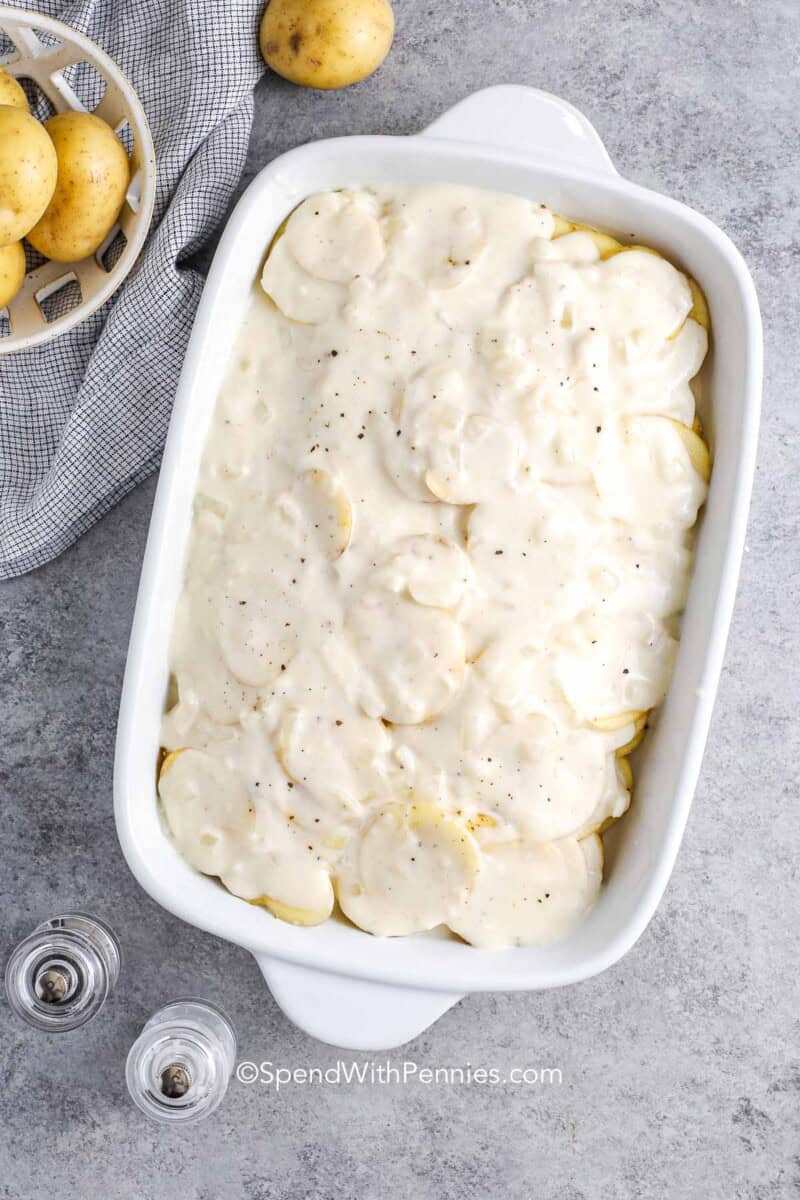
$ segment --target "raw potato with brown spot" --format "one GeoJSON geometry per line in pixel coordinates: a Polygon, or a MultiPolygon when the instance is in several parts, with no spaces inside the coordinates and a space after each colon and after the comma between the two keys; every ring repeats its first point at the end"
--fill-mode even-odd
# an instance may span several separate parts
{"type": "Polygon", "coordinates": [[[26,272],[26,262],[24,250],[21,242],[16,242],[0,249],[0,311],[12,300],[19,290],[24,280],[26,272]]]}
{"type": "Polygon", "coordinates": [[[52,142],[44,128],[27,111],[8,105],[0,105],[0,247],[6,247],[20,240],[39,219],[53,196],[57,174],[57,157],[52,142]]]}
{"type": "Polygon", "coordinates": [[[58,163],[58,179],[54,194],[42,217],[26,236],[32,246],[50,259],[62,262],[78,262],[96,251],[116,221],[124,200],[130,177],[129,161],[123,146],[108,124],[90,113],[71,112],[53,116],[44,126],[54,145],[58,163]]]}
{"type": "Polygon", "coordinates": [[[343,88],[365,79],[379,67],[389,52],[394,34],[394,15],[388,0],[270,0],[262,20],[260,32],[260,48],[267,65],[279,75],[300,86],[329,90],[343,88]]]}

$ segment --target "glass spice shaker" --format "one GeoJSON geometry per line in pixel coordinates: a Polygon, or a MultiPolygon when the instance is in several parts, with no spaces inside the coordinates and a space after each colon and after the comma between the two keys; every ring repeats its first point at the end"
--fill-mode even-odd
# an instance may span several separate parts
{"type": "Polygon", "coordinates": [[[150,1118],[164,1123],[189,1122],[200,1120],[215,1110],[224,1098],[235,1065],[237,1044],[234,1030],[225,1013],[206,1000],[184,999],[168,1004],[152,1016],[129,1052],[126,1069],[127,1086],[133,1101],[150,1118]]]}
{"type": "Polygon", "coordinates": [[[114,932],[100,919],[81,913],[65,913],[57,916],[41,924],[15,947],[7,963],[5,975],[6,994],[12,1010],[32,1027],[45,1032],[66,1032],[84,1025],[96,1016],[113,990],[119,975],[121,956],[119,944],[114,932]]]}

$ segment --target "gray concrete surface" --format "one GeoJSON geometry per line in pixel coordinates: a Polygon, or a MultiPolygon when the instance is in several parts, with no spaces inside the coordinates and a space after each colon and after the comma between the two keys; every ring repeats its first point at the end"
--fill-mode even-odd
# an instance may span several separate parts
{"type": "Polygon", "coordinates": [[[126,962],[117,995],[94,1025],[61,1039],[37,1037],[3,1011],[0,1057],[0,1196],[15,1200],[51,1195],[77,1200],[99,1195],[117,1199],[264,1200],[450,1200],[768,1200],[800,1194],[797,938],[798,892],[798,535],[798,140],[798,0],[618,0],[398,0],[396,48],[377,77],[344,94],[303,93],[270,76],[260,84],[249,172],[287,148],[317,137],[356,132],[411,133],[470,91],[492,82],[525,82],[567,97],[592,118],[625,175],[698,206],[741,246],[755,274],[765,317],[767,368],[763,430],[749,541],[726,664],[698,793],[676,870],[659,913],[636,948],[613,970],[580,986],[550,994],[468,998],[392,1061],[429,1065],[558,1066],[563,1083],[538,1086],[288,1086],[278,1095],[266,1085],[233,1083],[224,1107],[204,1125],[180,1133],[149,1126],[127,1102],[123,1058],[147,1015],[173,995],[198,992],[225,1006],[239,1030],[242,1057],[291,1067],[332,1065],[341,1055],[300,1035],[278,1012],[248,954],[185,926],[156,907],[136,886],[117,849],[111,807],[113,737],[127,638],[153,490],[145,485],[58,562],[0,589],[0,741],[2,948],[57,908],[79,906],[107,917],[122,937],[126,962]]]}

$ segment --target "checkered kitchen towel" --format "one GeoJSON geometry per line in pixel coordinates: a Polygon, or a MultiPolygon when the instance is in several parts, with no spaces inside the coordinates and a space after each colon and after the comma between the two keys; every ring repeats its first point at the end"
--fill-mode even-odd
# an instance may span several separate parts
{"type": "Polygon", "coordinates": [[[101,45],[128,75],[147,112],[157,152],[158,184],[154,222],[139,264],[112,300],[80,326],[39,348],[0,357],[0,578],[23,574],[59,554],[158,466],[183,355],[203,285],[202,275],[185,264],[224,217],[244,165],[253,113],[252,89],[263,67],[258,53],[257,30],[263,0],[28,0],[13,7],[36,9],[81,31],[101,45]]]}

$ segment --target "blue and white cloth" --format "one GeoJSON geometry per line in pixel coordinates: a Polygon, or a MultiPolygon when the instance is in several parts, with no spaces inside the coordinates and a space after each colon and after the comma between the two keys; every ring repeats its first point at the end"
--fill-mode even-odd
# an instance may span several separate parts
{"type": "Polygon", "coordinates": [[[158,177],[154,222],[143,253],[124,285],[103,308],[70,332],[31,350],[0,356],[0,578],[23,574],[59,554],[158,466],[182,361],[204,280],[188,263],[224,218],[244,167],[253,115],[253,88],[263,68],[256,35],[264,0],[27,0],[11,6],[43,12],[79,30],[103,47],[128,76],[145,108],[155,143],[158,177]]]}

